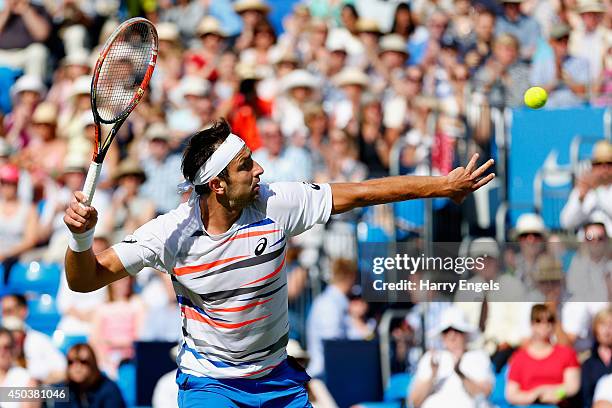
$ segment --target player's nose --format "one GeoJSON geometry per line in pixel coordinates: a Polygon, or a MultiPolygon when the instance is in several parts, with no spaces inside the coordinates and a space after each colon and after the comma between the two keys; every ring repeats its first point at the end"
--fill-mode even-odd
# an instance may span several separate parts
{"type": "Polygon", "coordinates": [[[254,177],[258,177],[265,172],[262,166],[256,161],[254,161],[254,167],[253,174],[254,172],[254,177]]]}

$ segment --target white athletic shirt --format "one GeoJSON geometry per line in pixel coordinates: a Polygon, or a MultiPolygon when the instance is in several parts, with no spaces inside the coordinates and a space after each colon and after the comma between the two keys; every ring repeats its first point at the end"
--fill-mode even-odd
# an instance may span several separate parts
{"type": "Polygon", "coordinates": [[[284,266],[288,237],[302,233],[317,223],[326,223],[330,216],[332,207],[331,187],[327,184],[319,184],[280,182],[261,186],[259,196],[253,204],[243,210],[241,216],[227,232],[217,235],[207,234],[202,223],[199,205],[191,206],[187,203],[147,223],[113,247],[129,274],[135,274],[146,266],[170,273],[181,310],[184,341],[177,359],[180,369],[187,374],[217,378],[257,378],[265,375],[286,359],[285,347],[287,343],[289,330],[288,315],[287,282],[284,266]]]}

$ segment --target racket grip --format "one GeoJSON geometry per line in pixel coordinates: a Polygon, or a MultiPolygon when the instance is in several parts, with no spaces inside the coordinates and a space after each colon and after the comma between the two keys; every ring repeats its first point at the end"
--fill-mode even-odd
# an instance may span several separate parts
{"type": "Polygon", "coordinates": [[[86,198],[85,206],[90,206],[92,201],[95,190],[96,185],[101,171],[102,164],[93,162],[90,165],[84,185],[83,192],[86,198]]]}

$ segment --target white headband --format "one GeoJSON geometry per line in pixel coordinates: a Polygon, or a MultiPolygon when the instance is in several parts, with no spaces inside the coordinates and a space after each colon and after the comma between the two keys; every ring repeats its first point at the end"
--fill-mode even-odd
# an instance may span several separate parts
{"type": "MultiPolygon", "coordinates": [[[[194,186],[205,185],[213,178],[219,175],[244,147],[245,143],[241,138],[231,132],[223,143],[219,146],[211,156],[200,168],[196,174],[193,183],[187,180],[178,185],[179,192],[184,193],[194,186]]],[[[194,187],[189,201],[192,203],[198,197],[194,187]]]]}

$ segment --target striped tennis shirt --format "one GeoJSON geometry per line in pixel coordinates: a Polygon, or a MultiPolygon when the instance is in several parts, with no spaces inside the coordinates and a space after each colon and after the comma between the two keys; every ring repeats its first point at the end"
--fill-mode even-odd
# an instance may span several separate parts
{"type": "Polygon", "coordinates": [[[239,218],[226,233],[215,235],[208,234],[203,226],[199,206],[185,203],[147,223],[113,247],[126,270],[133,275],[146,266],[170,273],[181,311],[183,342],[177,360],[180,370],[187,374],[217,378],[256,378],[264,376],[286,359],[285,348],[289,334],[287,280],[284,267],[288,238],[301,233],[318,223],[326,223],[331,213],[332,201],[331,187],[327,184],[318,184],[283,182],[270,184],[261,184],[258,198],[243,210],[239,218]]]}

